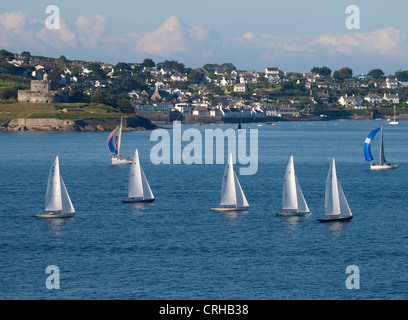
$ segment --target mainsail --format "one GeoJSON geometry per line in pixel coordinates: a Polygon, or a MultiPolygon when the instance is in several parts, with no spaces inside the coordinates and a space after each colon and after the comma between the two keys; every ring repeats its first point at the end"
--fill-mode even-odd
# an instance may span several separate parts
{"type": "Polygon", "coordinates": [[[232,154],[230,152],[228,162],[224,172],[222,187],[221,192],[221,199],[220,206],[232,206],[240,208],[249,207],[249,205],[244,194],[235,172],[233,168],[232,154]]]}
{"type": "Polygon", "coordinates": [[[352,215],[352,214],[343,191],[337,176],[335,163],[335,159],[333,157],[328,174],[326,183],[325,196],[325,215],[330,216],[336,215],[340,215],[343,217],[348,217],[352,215]]]}
{"type": "Polygon", "coordinates": [[[130,171],[129,180],[129,187],[128,194],[129,198],[142,198],[146,200],[150,199],[154,199],[154,197],[147,180],[139,161],[138,151],[136,148],[132,164],[130,171]]]}
{"type": "Polygon", "coordinates": [[[289,211],[305,212],[310,212],[297,179],[295,172],[294,165],[293,156],[291,156],[287,167],[285,175],[283,184],[282,201],[282,209],[289,211]]]}
{"type": "Polygon", "coordinates": [[[64,213],[74,213],[75,211],[62,178],[60,174],[59,165],[59,159],[57,155],[51,168],[48,181],[46,194],[45,205],[45,211],[52,211],[50,212],[60,211],[64,213]]]}

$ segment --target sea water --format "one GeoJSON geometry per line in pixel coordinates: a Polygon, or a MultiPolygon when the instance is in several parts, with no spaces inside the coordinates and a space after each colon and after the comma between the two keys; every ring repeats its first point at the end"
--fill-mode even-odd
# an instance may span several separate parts
{"type": "MultiPolygon", "coordinates": [[[[30,133],[0,133],[0,299],[246,299],[261,300],[284,299],[408,299],[408,188],[408,122],[402,121],[394,127],[383,121],[332,121],[315,122],[280,122],[274,125],[243,124],[244,129],[258,130],[258,169],[255,175],[238,176],[250,206],[249,212],[224,214],[210,209],[219,205],[224,165],[153,164],[149,154],[156,142],[150,140],[150,131],[124,132],[122,136],[122,155],[131,156],[138,147],[140,161],[156,199],[152,204],[126,204],[119,201],[127,197],[129,165],[111,166],[106,143],[108,132],[30,133]],[[61,173],[77,213],[70,219],[40,219],[32,216],[43,212],[48,173],[56,155],[59,155],[61,173]],[[323,224],[315,220],[324,216],[325,184],[332,156],[336,159],[337,174],[354,217],[351,222],[323,224]],[[281,209],[282,185],[286,167],[291,154],[294,158],[296,174],[311,212],[307,217],[280,217],[273,214],[281,209]],[[370,170],[364,159],[363,148],[365,136],[380,125],[384,126],[385,154],[387,161],[398,163],[397,169],[380,172],[370,170]],[[51,289],[46,283],[50,276],[58,276],[58,288],[51,289]],[[351,289],[346,282],[352,275],[359,285],[351,289]],[[359,270],[358,274],[347,273],[349,265],[359,270]],[[58,274],[47,273],[49,266],[57,267],[58,274]]],[[[227,129],[236,125],[183,125],[183,129],[194,128],[203,132],[207,127],[227,129]]],[[[376,137],[372,144],[373,157],[378,160],[380,138],[376,137]]]]}

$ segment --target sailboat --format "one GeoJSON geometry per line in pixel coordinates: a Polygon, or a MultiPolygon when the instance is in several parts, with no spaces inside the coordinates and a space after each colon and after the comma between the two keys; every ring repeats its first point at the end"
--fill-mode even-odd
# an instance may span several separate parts
{"type": "Polygon", "coordinates": [[[120,126],[116,128],[111,133],[108,138],[107,142],[107,146],[110,153],[112,164],[128,164],[132,163],[132,159],[126,158],[122,158],[120,154],[121,150],[121,145],[122,123],[122,117],[121,119],[120,126]]]}
{"type": "Polygon", "coordinates": [[[392,125],[397,125],[398,123],[398,121],[396,121],[395,109],[396,107],[394,104],[394,117],[393,121],[389,121],[388,123],[392,125]]]}
{"type": "Polygon", "coordinates": [[[145,175],[143,170],[140,165],[138,151],[136,148],[132,163],[129,176],[128,199],[121,201],[126,203],[143,202],[153,202],[155,199],[145,175]]]}
{"type": "Polygon", "coordinates": [[[249,205],[247,201],[238,179],[233,167],[232,153],[230,153],[226,167],[224,172],[222,185],[221,192],[221,196],[220,207],[216,208],[211,208],[212,210],[225,212],[228,211],[245,211],[249,209],[249,205]]]}
{"type": "Polygon", "coordinates": [[[291,156],[287,167],[285,175],[283,184],[282,201],[282,208],[283,212],[278,212],[275,214],[282,216],[297,216],[304,215],[310,213],[310,211],[304,197],[296,176],[294,166],[293,156],[291,156]]]}
{"type": "Polygon", "coordinates": [[[325,213],[326,217],[321,219],[317,219],[318,221],[323,222],[337,222],[350,221],[353,216],[350,209],[347,201],[337,176],[335,163],[335,159],[333,157],[328,174],[326,183],[325,196],[325,213]]]}
{"type": "Polygon", "coordinates": [[[242,128],[241,119],[239,119],[239,122],[237,130],[238,132],[242,132],[243,131],[242,128]]]}
{"type": "Polygon", "coordinates": [[[384,155],[383,136],[383,128],[382,126],[370,132],[370,133],[365,140],[364,147],[364,152],[366,161],[370,161],[374,159],[371,153],[371,142],[379,130],[381,129],[381,134],[380,155],[380,162],[376,164],[371,162],[370,166],[370,170],[382,170],[395,169],[398,165],[394,164],[387,163],[384,155]]]}
{"type": "Polygon", "coordinates": [[[59,158],[57,155],[50,170],[48,182],[47,187],[45,203],[45,214],[40,214],[34,216],[44,218],[67,218],[75,216],[75,210],[69,196],[63,180],[60,174],[59,163],[59,158]]]}

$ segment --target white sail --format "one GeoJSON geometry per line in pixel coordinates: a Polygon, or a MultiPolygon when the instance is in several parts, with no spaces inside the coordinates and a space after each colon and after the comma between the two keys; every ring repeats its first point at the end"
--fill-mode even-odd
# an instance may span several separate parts
{"type": "Polygon", "coordinates": [[[298,204],[296,192],[296,185],[294,168],[293,157],[291,156],[286,170],[283,184],[282,201],[282,209],[285,210],[297,210],[298,208],[298,204]]]}
{"type": "Polygon", "coordinates": [[[141,171],[142,181],[143,191],[144,199],[154,199],[154,196],[146,178],[146,177],[142,168],[141,167],[141,171]]]}
{"type": "Polygon", "coordinates": [[[220,205],[223,206],[246,207],[250,207],[248,203],[233,168],[232,154],[230,152],[227,165],[224,172],[223,181],[221,192],[221,198],[220,205]]]}
{"type": "Polygon", "coordinates": [[[340,215],[344,217],[347,217],[352,215],[343,191],[337,176],[335,163],[335,159],[333,157],[330,167],[326,183],[325,198],[325,215],[340,215]]]}
{"type": "Polygon", "coordinates": [[[57,155],[50,170],[46,194],[45,207],[45,211],[49,211],[53,212],[60,211],[63,213],[75,213],[75,211],[64,183],[59,169],[59,159],[57,155]]]}
{"type": "Polygon", "coordinates": [[[60,180],[59,159],[57,155],[50,170],[47,187],[45,203],[45,211],[62,211],[61,190],[60,180]]]}
{"type": "Polygon", "coordinates": [[[134,198],[153,199],[154,197],[140,164],[138,153],[138,151],[136,148],[132,164],[130,171],[129,180],[129,185],[128,194],[129,198],[134,198]]]}
{"type": "Polygon", "coordinates": [[[75,210],[71,201],[68,193],[63,180],[61,175],[60,177],[61,192],[62,208],[62,212],[65,213],[75,213],[75,210]]]}
{"type": "Polygon", "coordinates": [[[291,156],[286,170],[283,184],[282,201],[282,209],[286,211],[310,212],[302,192],[295,173],[294,165],[293,156],[291,156]]]}

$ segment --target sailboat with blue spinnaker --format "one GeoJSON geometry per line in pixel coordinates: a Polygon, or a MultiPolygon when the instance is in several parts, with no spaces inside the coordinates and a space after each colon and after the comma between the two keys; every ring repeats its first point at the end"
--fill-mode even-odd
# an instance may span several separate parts
{"type": "Polygon", "coordinates": [[[394,169],[398,166],[396,164],[392,164],[386,161],[384,154],[383,133],[383,128],[382,126],[372,131],[371,131],[365,140],[364,146],[364,150],[365,160],[367,161],[371,161],[374,159],[371,152],[371,143],[377,133],[381,130],[380,156],[380,160],[379,163],[370,163],[370,169],[373,170],[383,170],[394,169]]]}

